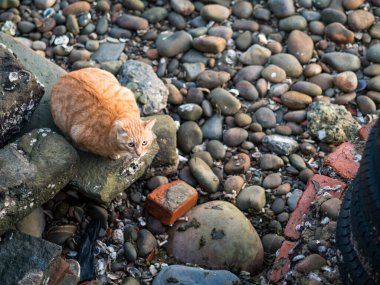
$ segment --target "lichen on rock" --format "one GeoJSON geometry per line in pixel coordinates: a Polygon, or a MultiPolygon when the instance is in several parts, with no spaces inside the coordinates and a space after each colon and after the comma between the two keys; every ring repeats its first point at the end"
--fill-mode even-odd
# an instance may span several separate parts
{"type": "Polygon", "coordinates": [[[326,143],[339,144],[345,141],[353,139],[357,135],[357,131],[360,126],[358,122],[353,119],[352,115],[348,112],[344,106],[321,102],[315,102],[310,105],[310,108],[307,114],[308,125],[308,129],[311,135],[326,143]]]}

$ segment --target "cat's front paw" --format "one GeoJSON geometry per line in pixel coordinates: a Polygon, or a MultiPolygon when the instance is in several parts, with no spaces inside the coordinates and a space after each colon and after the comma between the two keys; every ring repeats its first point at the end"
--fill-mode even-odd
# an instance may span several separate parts
{"type": "Polygon", "coordinates": [[[111,158],[109,159],[116,160],[117,160],[121,158],[122,157],[118,154],[116,154],[108,156],[111,158]]]}

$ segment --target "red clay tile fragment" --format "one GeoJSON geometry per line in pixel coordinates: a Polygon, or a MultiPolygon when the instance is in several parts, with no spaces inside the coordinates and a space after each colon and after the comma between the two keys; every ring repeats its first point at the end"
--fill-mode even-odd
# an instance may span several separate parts
{"type": "Polygon", "coordinates": [[[297,243],[285,240],[282,244],[278,254],[276,257],[272,270],[271,274],[269,278],[270,283],[276,283],[282,279],[289,270],[290,268],[290,264],[289,253],[293,250],[297,243]]]}
{"type": "Polygon", "coordinates": [[[145,203],[145,207],[150,214],[161,221],[164,225],[171,225],[192,208],[196,205],[198,194],[196,190],[192,187],[183,181],[179,180],[162,185],[151,192],[148,196],[145,203]]]}
{"type": "Polygon", "coordinates": [[[350,179],[354,178],[360,166],[359,162],[355,161],[355,157],[356,153],[354,145],[348,142],[345,142],[335,149],[325,160],[325,164],[329,166],[335,170],[339,175],[345,178],[350,179]]]}
{"type": "Polygon", "coordinates": [[[369,135],[372,128],[375,124],[377,120],[376,118],[375,120],[373,120],[361,128],[360,128],[358,132],[361,139],[364,140],[368,140],[369,135]]]}
{"type": "Polygon", "coordinates": [[[297,240],[300,236],[300,231],[297,230],[297,226],[301,224],[304,216],[307,212],[311,204],[314,200],[317,193],[321,190],[325,190],[335,197],[340,198],[346,186],[343,182],[323,175],[315,174],[308,182],[307,186],[298,202],[296,209],[292,213],[288,222],[285,228],[284,233],[287,238],[293,240],[297,240]]]}

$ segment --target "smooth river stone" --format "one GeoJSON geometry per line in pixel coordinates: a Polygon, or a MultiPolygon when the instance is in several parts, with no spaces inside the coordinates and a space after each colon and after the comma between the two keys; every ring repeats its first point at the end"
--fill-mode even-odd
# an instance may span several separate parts
{"type": "Polygon", "coordinates": [[[189,50],[191,46],[192,37],[185,31],[181,31],[173,33],[169,31],[161,33],[157,38],[156,41],[157,50],[160,55],[166,57],[173,57],[181,53],[183,53],[189,50]]]}
{"type": "Polygon", "coordinates": [[[283,69],[289,77],[297,77],[301,76],[302,72],[302,67],[300,63],[297,59],[297,58],[290,54],[280,53],[278,54],[272,55],[269,60],[269,63],[276,65],[283,69]]]}
{"type": "Polygon", "coordinates": [[[306,94],[295,91],[288,91],[281,96],[281,99],[284,105],[290,109],[296,109],[294,110],[302,109],[306,108],[312,101],[312,98],[306,94]]]}
{"type": "Polygon", "coordinates": [[[349,53],[341,52],[329,52],[331,53],[327,53],[322,56],[322,61],[328,64],[334,69],[339,72],[348,71],[355,71],[361,68],[361,63],[359,57],[355,55],[349,53]]]}

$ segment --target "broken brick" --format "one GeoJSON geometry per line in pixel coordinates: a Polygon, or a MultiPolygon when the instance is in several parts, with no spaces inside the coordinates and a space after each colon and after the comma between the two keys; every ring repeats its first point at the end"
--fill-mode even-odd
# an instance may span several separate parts
{"type": "Polygon", "coordinates": [[[340,198],[346,186],[346,184],[340,181],[323,175],[315,174],[308,182],[304,191],[302,195],[297,204],[296,209],[292,213],[286,226],[284,231],[284,235],[291,240],[295,240],[299,239],[300,235],[300,231],[297,230],[297,226],[301,224],[304,216],[307,212],[311,204],[314,200],[317,193],[321,190],[323,191],[324,189],[334,197],[340,198]]]}
{"type": "Polygon", "coordinates": [[[145,203],[145,207],[150,214],[161,221],[162,224],[169,225],[173,224],[176,221],[193,207],[195,206],[197,201],[198,195],[197,191],[192,187],[183,181],[179,180],[166,184],[160,186],[151,192],[148,196],[145,203]]]}
{"type": "Polygon", "coordinates": [[[276,283],[282,279],[289,270],[291,265],[291,261],[290,260],[289,255],[295,247],[297,243],[285,240],[282,244],[277,256],[276,257],[269,280],[272,283],[276,283]]]}
{"type": "Polygon", "coordinates": [[[350,142],[345,142],[335,149],[325,160],[325,164],[329,166],[341,176],[345,178],[350,179],[354,178],[359,168],[360,164],[355,159],[356,152],[353,144],[349,143],[350,142]]]}
{"type": "Polygon", "coordinates": [[[358,132],[361,139],[364,140],[368,140],[369,135],[372,128],[376,123],[377,119],[373,120],[361,128],[360,128],[358,132]]]}

